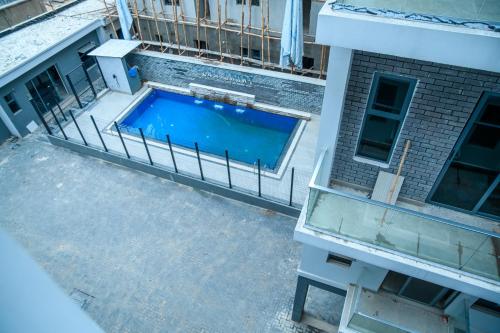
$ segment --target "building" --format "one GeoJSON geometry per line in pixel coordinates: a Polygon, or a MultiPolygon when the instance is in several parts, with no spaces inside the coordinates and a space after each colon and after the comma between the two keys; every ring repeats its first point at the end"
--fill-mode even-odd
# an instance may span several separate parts
{"type": "Polygon", "coordinates": [[[0,3],[0,30],[6,29],[16,25],[24,21],[35,17],[47,11],[45,6],[42,1],[38,0],[22,0],[18,1],[8,0],[2,0],[0,3]]]}
{"type": "Polygon", "coordinates": [[[441,1],[424,4],[397,4],[387,1],[364,1],[346,0],[324,5],[319,14],[316,41],[331,46],[316,158],[316,169],[310,184],[310,193],[296,227],[295,239],[304,245],[297,286],[293,316],[296,321],[302,320],[304,303],[310,285],[346,296],[339,332],[493,332],[500,328],[500,227],[500,61],[499,4],[492,2],[477,11],[470,11],[463,5],[441,1]]]}
{"type": "MultiPolygon", "coordinates": [[[[250,1],[230,0],[171,0],[149,2],[129,1],[130,10],[135,19],[134,30],[136,37],[153,46],[159,47],[165,52],[189,54],[238,64],[242,61],[246,65],[279,70],[280,44],[281,31],[283,23],[286,0],[254,0],[250,1]]],[[[302,2],[303,7],[304,51],[303,62],[304,74],[314,76],[323,75],[326,70],[328,49],[314,42],[317,15],[324,1],[320,0],[306,0],[302,2]]]]}
{"type": "Polygon", "coordinates": [[[81,3],[75,1],[32,21],[27,22],[15,29],[0,33],[1,56],[0,79],[0,138],[4,139],[11,135],[22,137],[34,130],[40,122],[37,110],[49,117],[49,109],[76,101],[72,89],[84,95],[79,83],[86,77],[81,65],[85,63],[86,72],[94,79],[98,70],[93,59],[89,59],[86,54],[109,38],[109,32],[106,32],[106,24],[100,11],[104,9],[102,2],[94,1],[81,3]],[[74,83],[74,88],[69,84],[69,77],[74,83]]]}

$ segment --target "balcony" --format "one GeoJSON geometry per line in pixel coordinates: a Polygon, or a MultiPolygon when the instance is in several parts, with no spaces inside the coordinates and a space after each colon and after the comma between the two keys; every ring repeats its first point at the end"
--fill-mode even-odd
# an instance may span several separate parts
{"type": "Polygon", "coordinates": [[[457,273],[461,276],[466,275],[484,280],[497,286],[500,281],[499,264],[500,234],[484,230],[468,225],[388,204],[368,199],[364,197],[317,185],[316,180],[322,166],[324,154],[322,153],[310,184],[310,190],[305,219],[304,227],[317,232],[401,256],[445,269],[457,273]]]}

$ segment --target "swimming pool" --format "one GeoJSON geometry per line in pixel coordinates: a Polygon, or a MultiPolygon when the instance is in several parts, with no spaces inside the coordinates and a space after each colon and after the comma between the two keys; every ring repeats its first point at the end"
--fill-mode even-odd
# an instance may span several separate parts
{"type": "Polygon", "coordinates": [[[119,123],[120,128],[124,131],[139,136],[139,127],[143,130],[145,137],[165,143],[166,135],[169,134],[172,144],[194,150],[194,142],[198,143],[200,151],[209,154],[224,157],[227,148],[231,159],[245,164],[254,165],[259,158],[263,168],[273,170],[277,169],[299,123],[299,119],[292,117],[224,103],[201,99],[192,96],[169,92],[158,89],[152,89],[150,93],[131,109],[119,123]]]}

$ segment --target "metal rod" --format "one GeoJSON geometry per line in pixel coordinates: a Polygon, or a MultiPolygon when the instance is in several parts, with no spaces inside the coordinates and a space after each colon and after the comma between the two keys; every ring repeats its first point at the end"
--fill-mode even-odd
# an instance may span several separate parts
{"type": "Polygon", "coordinates": [[[97,59],[96,58],[96,63],[101,76],[105,86],[105,88],[109,88],[108,87],[107,83],[102,72],[102,70],[97,59]]]}
{"type": "Polygon", "coordinates": [[[197,157],[200,171],[200,175],[202,180],[206,180],[204,178],[202,167],[199,151],[198,143],[196,142],[194,143],[197,157]]]}
{"type": "Polygon", "coordinates": [[[82,68],[84,72],[84,73],[89,84],[92,92],[94,96],[94,98],[97,98],[97,94],[95,89],[93,85],[89,75],[85,67],[82,64],[82,68]]]}
{"type": "Polygon", "coordinates": [[[91,114],[90,116],[91,120],[95,128],[100,140],[105,151],[108,152],[108,149],[104,141],[96,123],[93,116],[91,114]]]}
{"type": "Polygon", "coordinates": [[[70,109],[69,111],[70,115],[80,135],[86,147],[88,144],[78,124],[75,117],[74,116],[72,111],[70,109]]]}
{"type": "Polygon", "coordinates": [[[175,172],[178,173],[178,171],[174,155],[172,148],[171,139],[170,141],[170,136],[167,134],[166,136],[172,160],[175,172]]]}
{"type": "Polygon", "coordinates": [[[41,113],[36,104],[34,99],[31,99],[30,101],[32,104],[35,110],[35,111],[39,117],[42,123],[49,135],[53,135],[52,131],[45,120],[42,113],[41,113]]]}
{"type": "Polygon", "coordinates": [[[261,197],[261,163],[260,159],[257,160],[258,174],[258,196],[261,197]]]}
{"type": "Polygon", "coordinates": [[[59,110],[63,117],[64,121],[68,121],[68,120],[62,109],[60,105],[57,101],[56,99],[56,104],[59,110]]]}
{"type": "Polygon", "coordinates": [[[120,130],[118,125],[116,121],[114,121],[114,124],[121,141],[122,144],[125,152],[128,159],[130,159],[130,156],[127,149],[124,141],[120,130]]]}
{"type": "Polygon", "coordinates": [[[228,150],[225,150],[226,164],[227,168],[228,180],[229,188],[232,188],[231,176],[230,172],[229,157],[228,150]]]}
{"type": "Polygon", "coordinates": [[[65,140],[68,140],[68,138],[60,123],[55,114],[53,110],[51,109],[49,109],[49,110],[53,116],[60,130],[63,135],[65,140]]]}
{"type": "Polygon", "coordinates": [[[80,108],[83,108],[83,106],[76,91],[72,81],[70,78],[69,74],[67,74],[66,77],[72,91],[80,108]]]}
{"type": "Polygon", "coordinates": [[[290,191],[289,202],[289,206],[292,206],[293,193],[294,181],[294,167],[292,167],[291,172],[291,182],[290,191]]]}
{"type": "Polygon", "coordinates": [[[142,138],[143,144],[144,142],[145,149],[147,153],[150,164],[153,165],[153,161],[150,154],[144,134],[142,128],[139,128],[140,133],[142,138]]]}

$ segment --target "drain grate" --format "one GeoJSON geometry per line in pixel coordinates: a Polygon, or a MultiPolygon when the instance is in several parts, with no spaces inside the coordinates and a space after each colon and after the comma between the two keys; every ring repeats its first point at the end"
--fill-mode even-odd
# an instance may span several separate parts
{"type": "Polygon", "coordinates": [[[72,292],[71,290],[70,296],[81,308],[85,310],[95,297],[77,288],[73,288],[72,292]]]}

